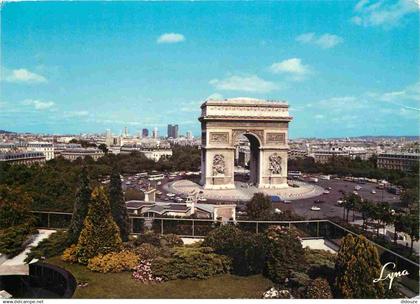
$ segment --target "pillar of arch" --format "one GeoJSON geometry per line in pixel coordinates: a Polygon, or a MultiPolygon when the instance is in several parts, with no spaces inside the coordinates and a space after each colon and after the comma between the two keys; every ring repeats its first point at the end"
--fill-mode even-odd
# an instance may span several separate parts
{"type": "Polygon", "coordinates": [[[235,146],[241,135],[246,136],[251,143],[250,180],[259,188],[266,188],[279,189],[287,187],[287,180],[288,124],[293,118],[289,116],[287,103],[278,101],[271,101],[243,98],[220,100],[207,100],[201,106],[202,111],[199,120],[201,124],[202,137],[201,152],[201,184],[206,189],[234,189],[234,168],[235,146]]]}

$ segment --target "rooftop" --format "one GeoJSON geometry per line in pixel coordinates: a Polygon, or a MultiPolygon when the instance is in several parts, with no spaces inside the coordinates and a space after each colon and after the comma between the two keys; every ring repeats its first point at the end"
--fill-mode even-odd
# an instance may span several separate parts
{"type": "Polygon", "coordinates": [[[283,107],[287,107],[288,105],[286,101],[274,100],[266,100],[253,98],[243,97],[237,97],[239,98],[219,99],[209,99],[204,102],[201,107],[205,106],[206,105],[232,105],[241,106],[241,105],[245,106],[256,105],[254,106],[283,107]]]}

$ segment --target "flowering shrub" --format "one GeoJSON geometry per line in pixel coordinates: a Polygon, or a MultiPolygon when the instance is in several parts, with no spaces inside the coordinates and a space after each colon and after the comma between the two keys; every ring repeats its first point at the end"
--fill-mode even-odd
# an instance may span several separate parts
{"type": "Polygon", "coordinates": [[[137,254],[131,251],[124,250],[120,252],[114,252],[103,255],[101,254],[90,259],[89,259],[88,263],[87,268],[93,271],[105,273],[112,272],[120,272],[129,270],[134,269],[139,262],[139,258],[137,254]]]}
{"type": "Polygon", "coordinates": [[[134,268],[134,271],[132,275],[133,279],[134,279],[142,283],[159,283],[163,281],[164,280],[160,277],[154,276],[151,269],[151,261],[149,260],[142,260],[139,265],[134,268]]]}
{"type": "Polygon", "coordinates": [[[263,294],[262,298],[265,299],[293,299],[293,297],[288,290],[281,290],[277,289],[274,287],[271,288],[265,292],[263,294]]]}
{"type": "Polygon", "coordinates": [[[78,247],[74,244],[72,245],[66,249],[64,251],[61,257],[62,260],[66,262],[73,263],[78,263],[77,254],[78,247]]]}

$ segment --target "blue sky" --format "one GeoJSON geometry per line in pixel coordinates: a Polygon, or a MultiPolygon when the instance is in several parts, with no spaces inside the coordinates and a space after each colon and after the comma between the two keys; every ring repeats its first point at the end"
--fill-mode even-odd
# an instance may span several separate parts
{"type": "Polygon", "coordinates": [[[1,8],[1,64],[0,129],[48,133],[104,132],[108,128],[118,135],[126,125],[133,134],[144,128],[158,127],[161,134],[166,134],[167,123],[178,123],[182,134],[189,130],[199,136],[199,105],[208,97],[251,97],[284,100],[288,101],[294,119],[290,126],[290,137],[327,137],[373,135],[419,135],[420,81],[419,66],[419,9],[414,0],[363,0],[357,1],[207,2],[4,2],[1,8]]]}

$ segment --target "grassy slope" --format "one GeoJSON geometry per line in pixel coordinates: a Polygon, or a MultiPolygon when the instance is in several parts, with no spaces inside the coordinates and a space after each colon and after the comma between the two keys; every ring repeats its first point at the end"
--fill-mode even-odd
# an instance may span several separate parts
{"type": "Polygon", "coordinates": [[[66,269],[72,273],[78,281],[89,282],[88,286],[84,288],[77,288],[73,298],[260,298],[263,292],[273,285],[270,281],[261,275],[257,275],[246,277],[242,277],[230,275],[223,275],[204,280],[178,280],[166,282],[159,284],[142,284],[133,280],[130,272],[103,274],[89,271],[86,267],[79,265],[63,263],[57,256],[46,261],[66,269]]]}

